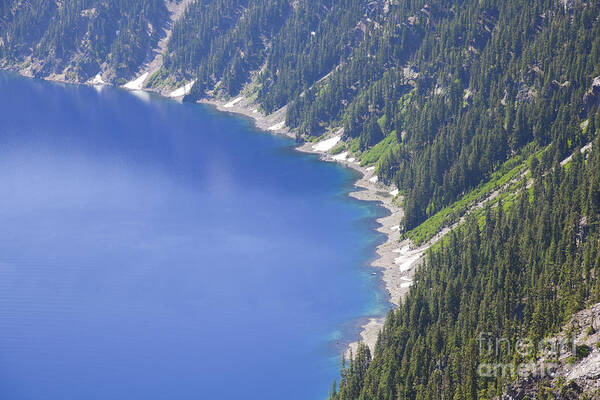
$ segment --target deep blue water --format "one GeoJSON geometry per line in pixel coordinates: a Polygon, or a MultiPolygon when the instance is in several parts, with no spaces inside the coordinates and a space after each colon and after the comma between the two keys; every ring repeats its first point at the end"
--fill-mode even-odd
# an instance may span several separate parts
{"type": "Polygon", "coordinates": [[[347,199],[353,177],[352,172],[291,150],[292,141],[257,131],[249,120],[219,113],[205,106],[180,103],[146,95],[142,97],[118,89],[69,86],[37,81],[0,73],[0,398],[4,400],[137,399],[317,399],[325,397],[338,371],[342,342],[355,338],[360,317],[380,313],[387,307],[376,277],[366,268],[381,237],[373,231],[375,217],[383,211],[375,205],[347,199]]]}

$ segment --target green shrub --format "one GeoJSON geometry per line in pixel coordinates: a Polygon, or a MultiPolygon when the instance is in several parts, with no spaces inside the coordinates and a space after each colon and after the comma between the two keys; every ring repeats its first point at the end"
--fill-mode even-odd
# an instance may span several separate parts
{"type": "Polygon", "coordinates": [[[343,152],[346,148],[346,144],[343,142],[341,142],[332,149],[330,150],[330,154],[335,155],[343,152]]]}
{"type": "Polygon", "coordinates": [[[590,354],[592,350],[589,346],[585,345],[580,345],[576,346],[576,355],[577,359],[581,359],[586,357],[590,354]]]}

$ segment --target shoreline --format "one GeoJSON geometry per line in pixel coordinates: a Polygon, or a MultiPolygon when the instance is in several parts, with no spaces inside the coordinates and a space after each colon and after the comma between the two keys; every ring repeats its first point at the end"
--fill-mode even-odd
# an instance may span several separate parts
{"type": "MultiPolygon", "coordinates": [[[[375,219],[378,225],[376,231],[385,235],[386,240],[377,246],[374,259],[367,266],[381,271],[381,282],[390,303],[396,308],[410,289],[415,269],[428,245],[413,250],[410,240],[401,240],[399,224],[403,214],[402,208],[393,201],[398,191],[377,181],[374,167],[362,167],[356,159],[331,155],[327,146],[318,146],[333,138],[331,136],[317,143],[306,142],[296,145],[294,149],[300,152],[318,155],[321,161],[335,163],[358,172],[359,176],[352,184],[357,189],[348,193],[348,196],[361,201],[377,202],[379,206],[388,211],[388,215],[375,219]]],[[[238,97],[228,102],[214,99],[201,99],[198,103],[213,106],[217,111],[246,116],[252,119],[256,127],[269,133],[284,135],[293,139],[297,138],[282,124],[285,120],[285,107],[268,116],[262,115],[254,103],[242,96],[238,97]]],[[[360,318],[367,321],[360,325],[360,332],[358,340],[347,343],[345,353],[351,351],[355,354],[359,341],[367,344],[373,353],[379,332],[384,324],[386,315],[368,316],[360,318]]]]}
{"type": "MultiPolygon", "coordinates": [[[[344,155],[333,155],[328,152],[339,140],[340,130],[318,143],[308,142],[299,143],[293,148],[297,151],[317,155],[321,161],[332,162],[358,172],[359,176],[352,184],[357,190],[349,192],[348,196],[361,201],[377,202],[379,206],[387,210],[388,215],[375,219],[378,225],[376,231],[385,235],[386,240],[376,247],[375,258],[368,264],[368,268],[373,268],[381,271],[381,282],[390,303],[395,309],[400,303],[402,298],[409,292],[416,266],[420,261],[424,252],[429,246],[425,245],[417,249],[412,249],[412,243],[408,240],[400,241],[399,224],[403,214],[401,207],[393,201],[399,191],[377,181],[374,167],[365,167],[353,158],[340,157],[344,155]]],[[[299,139],[285,127],[286,106],[266,116],[260,112],[254,102],[241,95],[227,102],[216,99],[201,99],[195,103],[213,106],[217,111],[245,116],[252,120],[256,128],[267,133],[283,135],[294,140],[299,139]]],[[[364,321],[360,326],[360,334],[357,340],[344,343],[344,353],[355,352],[359,342],[367,344],[373,353],[379,332],[383,327],[386,315],[358,317],[364,321]]],[[[140,92],[151,93],[172,100],[182,100],[183,96],[176,98],[171,97],[158,90],[146,88],[134,90],[109,84],[95,84],[91,82],[80,83],[67,81],[59,75],[39,79],[66,84],[85,85],[98,88],[106,86],[115,87],[132,92],[140,92]]],[[[28,78],[35,78],[20,70],[9,71],[28,78]]]]}

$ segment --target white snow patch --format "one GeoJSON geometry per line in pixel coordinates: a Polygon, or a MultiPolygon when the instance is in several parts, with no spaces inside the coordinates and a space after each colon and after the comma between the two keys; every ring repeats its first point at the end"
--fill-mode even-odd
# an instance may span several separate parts
{"type": "Polygon", "coordinates": [[[401,272],[404,272],[410,270],[415,262],[421,257],[422,251],[418,250],[410,250],[409,246],[402,247],[404,248],[394,250],[394,252],[401,254],[400,256],[394,259],[394,263],[398,265],[401,272]]]}
{"type": "Polygon", "coordinates": [[[375,166],[371,166],[373,167],[369,167],[365,169],[365,171],[370,172],[370,171],[374,171],[375,170],[375,166]]]}
{"type": "MultiPolygon", "coordinates": [[[[400,230],[400,226],[398,225],[394,226],[393,226],[389,229],[392,231],[398,231],[400,230]]],[[[401,252],[399,251],[393,250],[395,251],[393,252],[401,252]]]]}
{"type": "Polygon", "coordinates": [[[243,97],[239,97],[232,100],[224,105],[225,108],[230,108],[234,106],[237,103],[242,100],[243,100],[243,97]]]}
{"type": "Polygon", "coordinates": [[[355,162],[355,158],[353,157],[350,158],[349,157],[347,161],[353,163],[351,162],[355,162]]]}
{"type": "Polygon", "coordinates": [[[149,74],[150,73],[146,72],[137,78],[123,85],[124,88],[131,90],[141,90],[145,81],[149,74]]]}
{"type": "Polygon", "coordinates": [[[278,122],[280,123],[275,124],[268,128],[269,131],[275,131],[283,129],[285,125],[285,121],[278,122]]]}
{"type": "Polygon", "coordinates": [[[407,288],[411,286],[412,285],[412,281],[408,281],[410,282],[405,282],[400,284],[400,287],[403,288],[407,288]]]}
{"type": "Polygon", "coordinates": [[[395,197],[396,196],[399,194],[399,190],[397,189],[395,189],[389,192],[390,195],[395,197]]]}
{"type": "Polygon", "coordinates": [[[103,85],[107,84],[103,81],[101,74],[101,72],[100,72],[91,80],[91,84],[94,85],[103,85]]]}
{"type": "Polygon", "coordinates": [[[341,136],[336,136],[329,138],[322,141],[313,146],[313,150],[316,151],[325,152],[330,150],[341,140],[341,136]]]}
{"type": "Polygon", "coordinates": [[[183,86],[172,91],[169,95],[169,97],[173,98],[182,97],[188,94],[196,81],[197,80],[192,80],[183,86]]]}
{"type": "Polygon", "coordinates": [[[333,159],[337,161],[343,161],[347,159],[348,152],[342,152],[342,153],[332,156],[332,160],[333,159]]]}
{"type": "Polygon", "coordinates": [[[374,176],[370,178],[369,181],[369,182],[373,183],[377,183],[378,181],[378,177],[376,176],[374,176]]]}

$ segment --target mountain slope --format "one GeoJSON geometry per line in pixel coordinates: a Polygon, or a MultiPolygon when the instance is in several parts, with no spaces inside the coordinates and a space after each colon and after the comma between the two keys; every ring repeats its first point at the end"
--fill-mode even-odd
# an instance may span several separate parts
{"type": "Polygon", "coordinates": [[[108,82],[119,82],[129,77],[143,61],[146,55],[159,39],[161,27],[167,23],[168,12],[164,1],[156,0],[104,1],[100,0],[70,1],[58,2],[39,0],[3,0],[0,17],[2,25],[0,45],[0,58],[4,67],[17,68],[27,75],[67,81],[86,82],[100,72],[108,82]]]}
{"type": "Polygon", "coordinates": [[[39,77],[85,83],[101,71],[103,80],[120,85],[147,73],[139,86],[167,93],[185,83],[191,87],[186,100],[246,98],[242,103],[265,114],[286,113],[285,125],[305,141],[341,133],[344,139],[331,150],[375,167],[379,180],[396,186],[403,201],[402,235],[417,245],[441,240],[432,247],[404,304],[389,316],[372,360],[366,347],[360,347],[355,359],[343,369],[339,389],[331,398],[393,399],[490,398],[499,395],[515,377],[481,378],[475,369],[483,362],[520,364],[523,360],[511,353],[490,357],[478,353],[476,336],[485,331],[512,340],[525,337],[534,341],[556,333],[574,313],[599,299],[599,169],[597,136],[600,129],[600,2],[596,0],[460,0],[455,2],[415,0],[198,0],[175,3],[156,0],[95,0],[51,2],[36,0],[0,0],[0,65],[39,77]],[[183,13],[168,14],[174,7],[183,13]]]}
{"type": "MultiPolygon", "coordinates": [[[[460,229],[454,231],[428,254],[425,265],[415,274],[415,283],[402,306],[388,316],[372,360],[367,349],[362,349],[343,371],[338,392],[331,396],[335,399],[429,399],[448,398],[463,399],[492,398],[501,394],[519,373],[507,373],[504,366],[527,366],[540,358],[544,351],[536,349],[539,341],[561,329],[574,313],[600,300],[600,143],[596,140],[587,157],[578,152],[567,168],[558,163],[546,174],[534,164],[534,184],[528,188],[524,183],[511,205],[502,204],[495,208],[487,207],[480,218],[471,217],[460,229]],[[516,346],[524,338],[536,344],[527,352],[518,352],[516,346]],[[482,365],[490,365],[490,373],[481,369],[482,365]]],[[[521,376],[528,379],[535,371],[525,371],[521,376]]]]}

